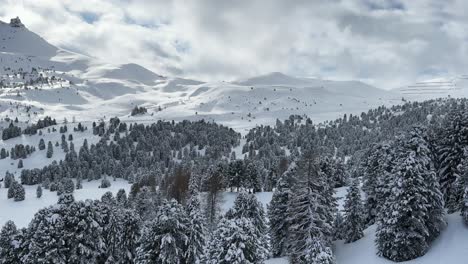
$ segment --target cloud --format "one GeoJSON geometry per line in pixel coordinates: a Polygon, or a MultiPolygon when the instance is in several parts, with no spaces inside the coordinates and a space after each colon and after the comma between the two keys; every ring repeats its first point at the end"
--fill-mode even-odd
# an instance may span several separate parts
{"type": "Polygon", "coordinates": [[[395,88],[421,79],[449,75],[467,74],[462,70],[467,68],[468,36],[467,18],[463,11],[468,7],[465,0],[440,1],[358,0],[332,0],[328,1],[308,0],[283,1],[269,0],[199,0],[193,1],[171,0],[92,0],[84,1],[26,0],[20,1],[0,0],[0,19],[6,20],[13,16],[19,15],[28,28],[38,33],[54,45],[80,51],[111,62],[124,63],[134,62],[142,65],[158,73],[209,80],[234,79],[275,71],[302,76],[317,76],[333,79],[359,79],[383,88],[395,88]]]}

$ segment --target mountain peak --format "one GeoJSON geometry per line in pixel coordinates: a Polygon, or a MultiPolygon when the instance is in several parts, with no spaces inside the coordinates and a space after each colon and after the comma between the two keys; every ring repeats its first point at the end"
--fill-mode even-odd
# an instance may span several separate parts
{"type": "Polygon", "coordinates": [[[25,26],[21,21],[19,17],[18,16],[15,18],[11,18],[10,21],[10,25],[11,27],[20,28],[24,28],[25,26]]]}

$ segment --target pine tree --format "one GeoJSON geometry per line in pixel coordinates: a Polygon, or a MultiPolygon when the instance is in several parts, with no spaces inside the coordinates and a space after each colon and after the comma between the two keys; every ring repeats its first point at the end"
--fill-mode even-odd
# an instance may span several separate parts
{"type": "Polygon", "coordinates": [[[38,148],[40,149],[38,150],[44,150],[46,148],[45,143],[43,138],[41,138],[39,142],[38,148]]]}
{"type": "Polygon", "coordinates": [[[81,171],[78,171],[78,174],[76,180],[75,189],[77,189],[78,190],[83,188],[82,183],[82,175],[81,171]]]}
{"type": "Polygon", "coordinates": [[[155,218],[144,227],[142,233],[137,250],[135,263],[140,264],[160,263],[163,264],[174,264],[185,263],[185,255],[188,238],[188,225],[189,221],[183,207],[174,200],[166,201],[160,208],[155,218]]]}
{"type": "Polygon", "coordinates": [[[468,139],[467,135],[468,125],[468,117],[465,111],[464,106],[460,104],[461,105],[455,105],[451,111],[447,115],[443,123],[441,131],[437,138],[438,144],[436,148],[439,163],[438,170],[440,185],[444,198],[445,205],[447,208],[449,214],[460,210],[462,206],[463,194],[463,189],[462,176],[459,170],[459,166],[466,157],[464,155],[463,148],[468,145],[468,139]]]}
{"type": "Polygon", "coordinates": [[[36,196],[37,198],[41,198],[42,196],[42,188],[39,184],[36,190],[36,196]]]}
{"type": "Polygon", "coordinates": [[[361,198],[359,186],[359,180],[357,177],[353,182],[348,191],[345,202],[344,207],[345,214],[344,219],[343,227],[344,235],[345,242],[348,243],[356,241],[364,236],[363,232],[365,223],[364,222],[365,220],[363,216],[364,211],[361,198]]]}
{"type": "Polygon", "coordinates": [[[47,147],[47,152],[46,157],[48,158],[52,158],[53,154],[53,146],[51,141],[49,141],[47,147]]]}
{"type": "Polygon", "coordinates": [[[21,248],[19,246],[20,242],[18,238],[19,238],[19,232],[16,227],[13,221],[7,221],[0,231],[0,264],[7,264],[22,263],[20,259],[20,252],[21,248]]]}
{"type": "Polygon", "coordinates": [[[434,172],[430,162],[427,145],[421,135],[421,129],[415,128],[407,137],[398,139],[396,147],[398,150],[396,166],[393,171],[395,182],[392,186],[392,194],[387,201],[382,215],[377,224],[376,241],[379,254],[394,261],[402,261],[414,259],[425,254],[429,247],[429,243],[439,234],[444,221],[443,203],[434,172]]]}
{"type": "Polygon", "coordinates": [[[437,175],[434,169],[434,165],[431,158],[431,152],[429,148],[429,144],[426,139],[426,129],[423,127],[414,126],[409,133],[408,138],[407,148],[413,151],[415,158],[420,165],[420,172],[424,179],[425,187],[426,187],[423,194],[427,202],[427,207],[428,213],[426,219],[426,224],[429,233],[428,242],[430,242],[439,236],[443,228],[446,224],[445,217],[444,200],[437,175]]]}
{"type": "MultiPolygon", "coordinates": [[[[10,188],[11,184],[15,181],[14,175],[8,172],[8,171],[5,173],[4,182],[4,187],[6,188],[10,188]]],[[[10,196],[9,198],[11,198],[10,196]]]]}
{"type": "Polygon", "coordinates": [[[335,264],[336,262],[332,251],[330,247],[324,246],[323,241],[320,239],[314,238],[310,237],[312,238],[307,239],[306,244],[307,251],[305,253],[305,263],[329,264],[335,264]]]}
{"type": "Polygon", "coordinates": [[[366,194],[365,198],[366,220],[367,225],[373,224],[378,216],[378,213],[382,211],[382,207],[387,199],[390,191],[388,187],[390,182],[393,182],[391,170],[394,166],[394,155],[391,148],[391,142],[382,142],[371,147],[367,154],[367,157],[364,161],[363,190],[366,194]]]}
{"type": "Polygon", "coordinates": [[[271,239],[272,253],[274,257],[279,257],[284,255],[285,253],[286,242],[288,238],[288,231],[289,225],[287,221],[287,210],[291,194],[290,185],[292,176],[291,174],[295,173],[296,167],[294,162],[285,173],[281,177],[278,181],[276,187],[275,191],[273,192],[272,199],[268,207],[269,227],[269,232],[271,239]]]}
{"type": "Polygon", "coordinates": [[[60,195],[59,194],[58,202],[56,203],[63,205],[67,205],[71,204],[75,201],[74,197],[72,193],[64,193],[60,195]]]}
{"type": "Polygon", "coordinates": [[[9,185],[8,191],[7,194],[7,198],[9,199],[14,198],[16,192],[18,187],[16,186],[20,184],[15,180],[13,179],[9,185]]]}
{"type": "Polygon", "coordinates": [[[187,244],[188,246],[185,258],[188,263],[192,263],[196,264],[200,263],[203,255],[206,242],[207,229],[206,228],[206,221],[201,211],[201,207],[200,202],[197,196],[193,195],[189,200],[187,206],[187,211],[189,220],[188,231],[188,240],[187,244]]]}
{"type": "Polygon", "coordinates": [[[130,209],[122,209],[119,213],[123,228],[121,233],[118,235],[121,237],[120,242],[117,249],[117,256],[121,263],[134,263],[136,255],[137,244],[140,238],[141,234],[140,232],[141,220],[138,215],[134,210],[130,209]]]}
{"type": "Polygon", "coordinates": [[[266,251],[262,254],[267,256],[269,249],[269,245],[268,228],[266,222],[265,214],[263,206],[257,199],[254,194],[247,193],[243,191],[238,194],[238,195],[234,203],[234,206],[232,212],[232,217],[237,218],[246,218],[251,221],[255,229],[258,238],[261,242],[266,251]]]}
{"type": "Polygon", "coordinates": [[[62,184],[63,192],[68,193],[73,193],[75,188],[75,185],[71,178],[66,178],[62,180],[62,184]]]}
{"type": "Polygon", "coordinates": [[[14,201],[23,201],[25,198],[25,190],[23,186],[15,181],[15,183],[10,187],[9,192],[11,189],[13,193],[13,197],[14,201]]]}
{"type": "MultiPolygon", "coordinates": [[[[21,263],[27,264],[48,263],[103,263],[102,256],[105,256],[106,246],[104,242],[103,233],[104,217],[102,207],[99,202],[88,200],[83,201],[64,203],[45,208],[38,211],[29,225],[27,231],[29,239],[28,251],[22,258],[21,263]]],[[[62,196],[72,196],[72,194],[65,194],[62,196]]]]}
{"type": "Polygon", "coordinates": [[[223,217],[219,223],[212,238],[211,238],[207,248],[205,257],[203,263],[210,264],[232,264],[255,263],[262,263],[265,256],[261,253],[265,251],[260,239],[256,235],[255,228],[249,219],[243,218],[227,219],[223,217]]]}
{"type": "Polygon", "coordinates": [[[111,186],[111,183],[110,182],[107,178],[108,177],[103,178],[101,181],[100,188],[107,188],[111,186]]]}
{"type": "Polygon", "coordinates": [[[315,154],[309,150],[302,157],[299,163],[295,183],[292,190],[292,194],[288,208],[289,235],[288,240],[288,251],[291,263],[307,263],[311,259],[311,253],[316,240],[322,244],[321,253],[314,253],[313,255],[320,255],[329,252],[333,235],[332,228],[333,217],[336,206],[332,197],[327,197],[331,194],[327,181],[323,179],[315,154]]]}
{"type": "Polygon", "coordinates": [[[344,220],[342,214],[338,211],[337,210],[333,224],[333,228],[334,232],[333,239],[336,240],[342,240],[344,237],[344,231],[345,233],[344,226],[344,220]]]}
{"type": "Polygon", "coordinates": [[[119,190],[116,195],[116,200],[117,204],[118,204],[124,207],[127,205],[127,197],[126,193],[124,189],[119,189],[119,190]]]}

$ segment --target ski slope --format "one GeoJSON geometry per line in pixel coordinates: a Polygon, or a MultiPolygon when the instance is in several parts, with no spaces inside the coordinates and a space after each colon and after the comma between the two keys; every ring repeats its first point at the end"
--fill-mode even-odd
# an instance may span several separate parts
{"type": "Polygon", "coordinates": [[[438,78],[416,82],[416,83],[395,89],[394,91],[399,93],[405,98],[411,100],[425,100],[430,99],[451,97],[454,98],[462,98],[468,96],[468,75],[461,75],[463,76],[448,77],[438,78]]]}

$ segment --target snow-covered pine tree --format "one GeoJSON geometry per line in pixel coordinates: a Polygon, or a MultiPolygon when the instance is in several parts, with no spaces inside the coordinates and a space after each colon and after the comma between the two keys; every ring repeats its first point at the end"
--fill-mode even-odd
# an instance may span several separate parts
{"type": "Polygon", "coordinates": [[[45,143],[43,138],[41,138],[39,142],[38,148],[40,149],[38,150],[44,150],[46,148],[45,143]]]}
{"type": "Polygon", "coordinates": [[[116,200],[117,204],[123,207],[125,207],[127,204],[127,197],[126,193],[124,189],[119,189],[119,190],[116,195],[116,200]]]}
{"type": "Polygon", "coordinates": [[[46,157],[48,158],[52,158],[53,154],[53,146],[51,141],[49,141],[47,146],[47,150],[46,157]]]}
{"type": "Polygon", "coordinates": [[[377,222],[376,241],[379,254],[394,261],[404,261],[416,258],[425,254],[429,247],[429,243],[440,233],[440,229],[444,223],[444,213],[442,207],[442,196],[437,187],[437,180],[430,162],[429,153],[426,143],[422,137],[422,129],[416,128],[406,137],[401,137],[396,143],[397,155],[396,166],[393,171],[395,182],[392,186],[392,192],[387,201],[381,216],[377,222]]]}
{"type": "Polygon", "coordinates": [[[23,201],[25,198],[25,190],[22,184],[16,182],[11,188],[13,187],[13,197],[14,201],[23,201]]]}
{"type": "Polygon", "coordinates": [[[468,145],[468,116],[466,112],[464,104],[455,104],[447,115],[442,124],[440,132],[437,136],[437,144],[436,149],[439,161],[438,172],[441,190],[443,194],[445,203],[448,213],[452,213],[460,210],[462,205],[463,193],[463,186],[459,168],[462,160],[466,158],[463,151],[464,147],[468,145]]]}
{"type": "MultiPolygon", "coordinates": [[[[4,181],[4,187],[6,188],[10,188],[12,182],[15,181],[14,175],[11,173],[7,171],[5,174],[4,181]]],[[[10,198],[12,197],[7,197],[10,198]]]]}
{"type": "Polygon", "coordinates": [[[260,192],[261,190],[261,183],[260,176],[257,170],[257,167],[252,163],[254,162],[249,162],[246,167],[245,172],[244,187],[246,187],[253,190],[254,194],[256,192],[260,192]]]}
{"type": "Polygon", "coordinates": [[[366,194],[365,199],[366,221],[367,225],[373,224],[378,216],[378,213],[382,211],[381,209],[389,193],[388,183],[393,182],[392,175],[390,172],[393,166],[394,155],[391,148],[391,142],[382,142],[371,147],[371,149],[366,153],[366,157],[364,160],[364,164],[362,164],[364,173],[363,178],[363,190],[366,194]]]}
{"type": "Polygon", "coordinates": [[[101,181],[100,188],[107,188],[111,186],[111,182],[106,178],[108,177],[104,177],[101,181]]]}
{"type": "Polygon", "coordinates": [[[445,218],[444,199],[441,190],[438,177],[437,177],[431,157],[432,154],[429,148],[429,144],[426,139],[427,138],[426,133],[427,129],[424,127],[414,126],[407,137],[407,148],[411,149],[415,154],[415,158],[421,166],[421,173],[424,179],[425,187],[426,187],[423,194],[427,202],[427,207],[428,213],[426,217],[426,224],[429,233],[428,242],[430,242],[438,237],[446,223],[445,218]]]}
{"type": "Polygon", "coordinates": [[[344,213],[345,211],[343,226],[343,235],[346,243],[354,242],[364,236],[363,232],[365,224],[365,220],[363,214],[364,210],[361,198],[359,184],[359,178],[354,179],[352,184],[349,188],[346,197],[344,207],[344,213]]]}
{"type": "Polygon", "coordinates": [[[279,257],[285,255],[285,251],[288,234],[289,225],[287,219],[287,211],[291,193],[291,181],[296,171],[296,164],[292,163],[286,172],[285,171],[278,181],[275,189],[273,193],[271,201],[268,207],[269,227],[269,232],[271,240],[272,255],[275,257],[279,257]]]}
{"type": "Polygon", "coordinates": [[[207,177],[204,181],[205,189],[207,192],[205,196],[206,201],[205,204],[205,215],[208,223],[207,227],[210,232],[216,228],[216,224],[218,220],[219,216],[221,197],[221,190],[224,185],[224,181],[222,173],[222,166],[216,167],[210,167],[208,173],[207,177]]]}
{"type": "Polygon", "coordinates": [[[322,177],[318,164],[316,156],[312,151],[306,150],[298,163],[298,173],[296,176],[296,181],[293,187],[288,209],[289,234],[288,241],[288,253],[291,263],[308,263],[311,258],[309,253],[313,250],[314,245],[313,241],[318,240],[323,244],[322,252],[314,255],[330,252],[327,248],[331,247],[332,234],[332,220],[333,215],[329,216],[333,211],[333,203],[329,203],[329,199],[325,198],[328,194],[327,183],[322,177]]]}
{"type": "Polygon", "coordinates": [[[39,184],[36,190],[36,196],[37,198],[41,198],[42,196],[42,188],[39,184]]]}
{"type": "Polygon", "coordinates": [[[306,246],[307,250],[305,256],[305,260],[304,264],[307,263],[307,264],[311,263],[324,264],[335,264],[336,262],[335,258],[331,249],[331,248],[324,245],[322,240],[323,239],[310,237],[306,242],[306,246]]]}
{"type": "Polygon", "coordinates": [[[334,218],[333,227],[334,232],[333,239],[336,240],[340,240],[344,238],[344,231],[345,231],[343,227],[344,225],[344,220],[341,212],[339,211],[337,211],[334,218]]]}
{"type": "Polygon", "coordinates": [[[63,205],[67,205],[71,204],[75,201],[72,193],[64,193],[60,195],[59,194],[58,202],[56,203],[63,205]]]}
{"type": "Polygon", "coordinates": [[[103,221],[103,217],[99,209],[100,208],[96,201],[87,200],[52,206],[39,210],[30,223],[27,230],[27,236],[29,239],[28,249],[21,262],[25,264],[50,263],[56,263],[60,264],[71,263],[103,263],[102,256],[105,256],[106,248],[102,232],[103,221]]]}
{"type": "Polygon", "coordinates": [[[188,202],[187,207],[187,211],[189,220],[188,231],[188,236],[187,249],[185,258],[188,263],[198,264],[202,262],[201,261],[206,243],[207,230],[206,227],[206,221],[204,215],[202,214],[200,202],[197,195],[192,195],[188,202]]]}
{"type": "Polygon", "coordinates": [[[240,219],[241,218],[245,218],[249,219],[252,223],[254,227],[257,236],[263,246],[267,250],[261,254],[266,256],[269,251],[269,242],[267,225],[265,216],[265,212],[263,206],[257,199],[255,195],[244,191],[241,191],[236,198],[231,215],[231,217],[240,219]]]}
{"type": "Polygon", "coordinates": [[[82,183],[82,173],[83,172],[79,171],[78,172],[75,185],[75,189],[77,189],[78,190],[83,188],[82,183]]]}
{"type": "Polygon", "coordinates": [[[118,212],[120,216],[121,222],[122,227],[120,237],[121,235],[120,243],[117,248],[116,252],[120,263],[134,263],[136,255],[137,244],[141,235],[140,225],[142,225],[141,220],[136,212],[132,209],[123,209],[118,212]]]}
{"type": "Polygon", "coordinates": [[[187,248],[188,236],[188,225],[189,221],[186,213],[183,207],[174,200],[164,202],[162,206],[159,209],[155,218],[144,227],[142,233],[137,250],[135,263],[140,264],[160,263],[163,264],[176,264],[185,263],[185,256],[187,248]]]}
{"type": "Polygon", "coordinates": [[[19,231],[17,230],[16,226],[13,221],[7,221],[2,228],[0,232],[0,264],[10,264],[21,263],[20,256],[20,242],[18,239],[18,235],[19,231]]]}
{"type": "Polygon", "coordinates": [[[74,189],[75,189],[75,185],[71,178],[65,178],[62,180],[62,184],[63,192],[68,193],[73,193],[74,189]]]}
{"type": "Polygon", "coordinates": [[[205,256],[204,255],[203,263],[210,264],[233,264],[256,263],[263,263],[264,257],[263,253],[265,250],[260,239],[257,237],[255,228],[250,220],[245,218],[238,218],[230,219],[222,218],[219,223],[213,235],[208,244],[205,256]]]}

